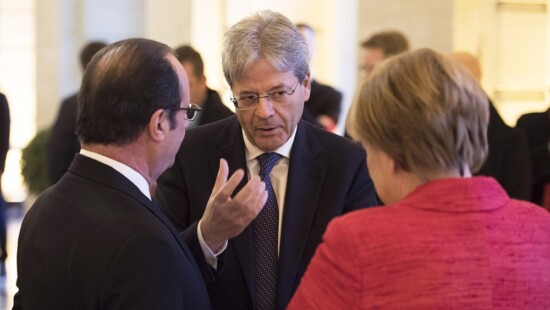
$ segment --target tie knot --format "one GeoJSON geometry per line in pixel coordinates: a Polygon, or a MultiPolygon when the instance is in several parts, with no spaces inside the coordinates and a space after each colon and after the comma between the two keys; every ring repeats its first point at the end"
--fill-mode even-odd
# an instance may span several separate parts
{"type": "Polygon", "coordinates": [[[263,154],[257,157],[260,165],[260,175],[269,175],[272,169],[280,158],[282,156],[276,153],[263,153],[263,154]]]}

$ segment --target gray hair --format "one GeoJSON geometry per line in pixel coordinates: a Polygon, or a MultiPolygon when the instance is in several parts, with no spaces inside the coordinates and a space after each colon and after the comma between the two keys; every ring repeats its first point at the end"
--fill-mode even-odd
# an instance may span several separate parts
{"type": "Polygon", "coordinates": [[[222,64],[225,77],[231,87],[234,81],[241,79],[245,73],[256,61],[264,59],[270,62],[274,67],[283,72],[292,71],[301,83],[309,73],[308,56],[308,46],[294,24],[282,14],[265,9],[241,20],[230,28],[224,35],[222,58],[222,64]]]}

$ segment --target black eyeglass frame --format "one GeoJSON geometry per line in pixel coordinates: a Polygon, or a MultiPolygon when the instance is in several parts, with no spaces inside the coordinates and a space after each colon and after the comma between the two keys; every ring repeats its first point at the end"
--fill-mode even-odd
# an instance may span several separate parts
{"type": "Polygon", "coordinates": [[[257,107],[260,101],[260,99],[265,98],[270,102],[273,103],[272,99],[271,98],[272,95],[278,93],[283,93],[289,96],[293,95],[296,91],[297,87],[300,83],[299,79],[295,86],[292,90],[288,91],[279,90],[267,92],[266,95],[261,96],[258,94],[251,95],[247,95],[236,97],[234,96],[229,98],[232,103],[234,104],[236,109],[241,110],[246,110],[253,109],[257,107]],[[241,101],[243,97],[254,97],[255,103],[251,104],[250,106],[242,108],[243,107],[239,107],[238,102],[240,99],[241,101]]]}
{"type": "Polygon", "coordinates": [[[186,112],[185,115],[186,119],[190,121],[193,121],[199,112],[202,111],[202,108],[197,105],[193,103],[191,103],[190,102],[189,107],[184,107],[166,108],[169,110],[182,110],[186,112]]]}

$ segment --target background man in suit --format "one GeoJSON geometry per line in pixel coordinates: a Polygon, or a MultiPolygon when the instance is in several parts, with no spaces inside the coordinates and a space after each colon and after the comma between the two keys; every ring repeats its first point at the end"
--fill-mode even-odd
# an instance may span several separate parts
{"type": "Polygon", "coordinates": [[[84,75],[79,97],[77,132],[83,148],[60,181],[41,195],[25,217],[20,233],[18,257],[18,292],[15,298],[15,309],[148,309],[208,309],[210,305],[203,278],[210,280],[214,277],[213,270],[207,263],[201,247],[218,252],[228,238],[238,235],[261,209],[267,198],[266,185],[255,177],[233,198],[229,197],[245,174],[239,170],[227,181],[228,165],[222,159],[202,226],[218,228],[192,233],[201,237],[189,249],[173,226],[150,197],[149,187],[162,172],[173,164],[175,155],[184,137],[188,121],[193,119],[200,108],[189,103],[189,87],[186,73],[168,46],[147,39],[131,39],[115,43],[103,49],[93,58],[84,75]]]}
{"type": "MultiPolygon", "coordinates": [[[[67,171],[75,155],[80,149],[80,143],[75,133],[76,125],[78,98],[78,92],[63,100],[55,122],[53,126],[49,142],[47,148],[48,174],[51,184],[55,184],[67,171]]],[[[83,72],[87,65],[95,54],[104,47],[106,46],[106,43],[99,41],[93,41],[85,45],[80,52],[80,61],[83,72]]]]}
{"type": "Polygon", "coordinates": [[[246,170],[249,178],[260,176],[266,183],[269,195],[268,201],[259,215],[240,235],[230,241],[223,261],[224,269],[215,282],[207,284],[212,305],[216,309],[283,309],[288,303],[321,239],[327,224],[331,219],[346,212],[376,204],[373,185],[367,171],[364,150],[350,141],[300,119],[310,92],[310,80],[307,45],[295,26],[289,19],[278,13],[270,11],[261,11],[240,21],[229,29],[224,36],[222,63],[225,77],[231,88],[237,116],[190,130],[177,155],[175,165],[159,178],[157,196],[163,209],[181,232],[202,217],[209,198],[207,190],[215,183],[217,162],[224,157],[233,169],[241,168],[246,170]]]}
{"type": "MultiPolygon", "coordinates": [[[[360,82],[364,82],[377,65],[378,65],[386,58],[405,52],[409,50],[409,43],[405,35],[398,31],[392,30],[386,30],[375,33],[361,43],[359,71],[360,75],[360,82]]],[[[349,138],[351,138],[346,127],[344,135],[349,138]]]]}
{"type": "MultiPolygon", "coordinates": [[[[304,107],[304,111],[311,113],[315,118],[317,123],[327,130],[331,131],[335,130],[338,123],[341,110],[342,94],[331,86],[320,83],[313,77],[311,79],[311,87],[310,96],[304,107]]],[[[308,45],[310,61],[313,56],[316,46],[315,37],[315,33],[312,27],[307,24],[301,23],[295,25],[308,45]]]]}
{"type": "Polygon", "coordinates": [[[202,110],[197,117],[197,118],[189,123],[189,128],[191,128],[216,121],[227,117],[233,115],[230,109],[223,104],[217,92],[209,88],[206,83],[206,78],[204,75],[204,65],[200,54],[189,45],[184,45],[176,48],[176,56],[184,68],[189,78],[191,101],[201,107],[202,110]]]}

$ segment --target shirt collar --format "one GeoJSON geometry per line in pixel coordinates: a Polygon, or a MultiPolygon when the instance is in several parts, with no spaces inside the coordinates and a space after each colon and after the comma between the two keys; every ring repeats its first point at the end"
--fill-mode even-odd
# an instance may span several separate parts
{"type": "MultiPolygon", "coordinates": [[[[252,160],[256,158],[266,152],[253,145],[252,143],[248,138],[243,129],[242,134],[244,139],[246,159],[248,161],[252,160]]],[[[297,130],[298,124],[295,128],[293,133],[287,141],[280,147],[273,152],[276,153],[284,157],[289,159],[292,146],[294,142],[297,130]]]]}
{"type": "Polygon", "coordinates": [[[137,186],[140,191],[150,200],[151,200],[149,185],[144,177],[136,171],[128,166],[115,160],[105,156],[85,149],[81,149],[80,154],[93,159],[102,163],[114,169],[120,173],[137,186]]]}

